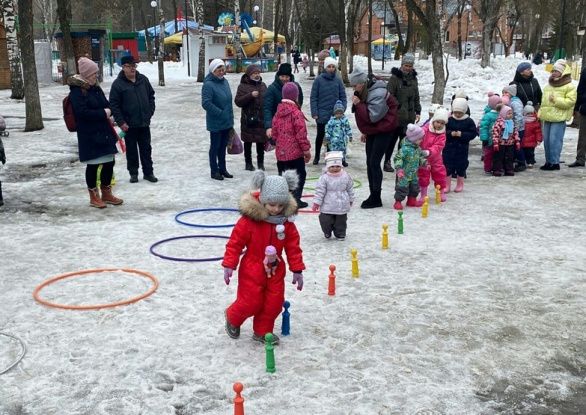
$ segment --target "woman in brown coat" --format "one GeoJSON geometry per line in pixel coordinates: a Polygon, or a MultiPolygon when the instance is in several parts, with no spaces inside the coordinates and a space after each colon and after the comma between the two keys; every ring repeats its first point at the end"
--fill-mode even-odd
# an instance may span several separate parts
{"type": "Polygon", "coordinates": [[[262,69],[257,65],[249,65],[239,84],[235,98],[235,104],[242,109],[241,114],[241,138],[244,143],[245,169],[253,172],[256,169],[252,163],[252,143],[256,143],[258,169],[264,170],[264,145],[267,139],[263,116],[263,96],[267,89],[260,75],[262,69]]]}

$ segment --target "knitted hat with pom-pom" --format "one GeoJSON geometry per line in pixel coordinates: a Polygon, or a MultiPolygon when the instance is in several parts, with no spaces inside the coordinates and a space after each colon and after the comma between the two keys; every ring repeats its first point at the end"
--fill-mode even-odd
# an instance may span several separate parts
{"type": "Polygon", "coordinates": [[[412,143],[416,143],[418,140],[422,139],[425,133],[423,129],[419,126],[415,124],[408,124],[405,138],[412,143]]]}

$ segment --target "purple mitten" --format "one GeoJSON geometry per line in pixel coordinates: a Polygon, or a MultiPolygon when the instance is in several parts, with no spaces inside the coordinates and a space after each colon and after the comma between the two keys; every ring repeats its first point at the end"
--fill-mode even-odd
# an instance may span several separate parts
{"type": "Polygon", "coordinates": [[[293,273],[293,277],[292,282],[293,284],[297,284],[297,290],[301,291],[303,287],[303,276],[301,272],[295,272],[297,273],[293,273]]]}
{"type": "Polygon", "coordinates": [[[231,268],[225,267],[224,268],[224,280],[227,286],[230,282],[230,278],[231,278],[233,274],[233,270],[231,268]]]}

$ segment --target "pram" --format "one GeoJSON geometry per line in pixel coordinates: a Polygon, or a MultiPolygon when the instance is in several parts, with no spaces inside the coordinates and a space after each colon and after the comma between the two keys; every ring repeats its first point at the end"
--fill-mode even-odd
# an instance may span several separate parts
{"type": "Polygon", "coordinates": [[[0,137],[8,137],[10,132],[6,131],[6,123],[4,118],[0,115],[0,137]]]}

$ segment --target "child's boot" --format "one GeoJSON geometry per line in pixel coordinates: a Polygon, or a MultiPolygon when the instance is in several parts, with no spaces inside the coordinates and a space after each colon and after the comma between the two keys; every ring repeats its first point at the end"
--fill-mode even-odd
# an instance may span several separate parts
{"type": "Polygon", "coordinates": [[[403,210],[403,207],[401,201],[397,200],[396,200],[393,206],[394,209],[397,210],[403,210]]]}
{"type": "Polygon", "coordinates": [[[457,178],[457,183],[456,187],[454,191],[457,192],[462,192],[464,187],[464,177],[460,176],[459,176],[457,178]]]}
{"type": "Polygon", "coordinates": [[[414,196],[408,196],[406,206],[411,207],[420,207],[423,205],[423,201],[418,201],[416,197],[414,196]]]}
{"type": "Polygon", "coordinates": [[[227,318],[227,314],[225,311],[225,328],[227,333],[231,338],[235,339],[239,338],[240,334],[240,327],[232,326],[234,325],[230,324],[227,318]]]}
{"type": "Polygon", "coordinates": [[[111,186],[101,186],[102,197],[101,198],[102,201],[108,204],[117,205],[123,204],[123,200],[113,195],[111,186]]]}
{"type": "Polygon", "coordinates": [[[428,186],[427,186],[420,188],[420,195],[419,200],[423,205],[426,196],[428,195],[428,186]]]}
{"type": "Polygon", "coordinates": [[[444,189],[442,189],[441,191],[440,189],[440,194],[441,202],[445,202],[447,201],[447,197],[446,197],[444,189]]]}
{"type": "Polygon", "coordinates": [[[444,189],[444,193],[448,194],[451,190],[451,177],[447,177],[446,180],[446,187],[444,189]]]}

